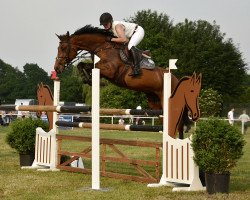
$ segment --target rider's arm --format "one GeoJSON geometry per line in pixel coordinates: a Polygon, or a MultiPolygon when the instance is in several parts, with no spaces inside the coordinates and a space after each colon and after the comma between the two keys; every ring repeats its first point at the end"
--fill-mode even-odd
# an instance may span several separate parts
{"type": "Polygon", "coordinates": [[[125,27],[121,24],[117,24],[115,27],[118,37],[116,38],[112,38],[111,41],[113,42],[122,43],[126,43],[130,40],[125,36],[125,27]]]}

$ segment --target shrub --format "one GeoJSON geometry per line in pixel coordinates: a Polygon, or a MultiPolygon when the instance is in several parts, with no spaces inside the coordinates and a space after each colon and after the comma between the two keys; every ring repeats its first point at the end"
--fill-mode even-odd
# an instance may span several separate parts
{"type": "Polygon", "coordinates": [[[36,128],[39,127],[43,128],[46,131],[48,131],[48,124],[39,119],[26,118],[24,119],[17,119],[10,124],[10,130],[7,134],[6,138],[6,142],[19,153],[31,153],[35,152],[35,144],[36,128]]]}
{"type": "Polygon", "coordinates": [[[194,160],[201,169],[208,173],[216,173],[220,174],[225,173],[229,173],[232,168],[236,165],[237,161],[243,154],[243,148],[245,144],[244,138],[239,129],[231,125],[227,122],[223,120],[219,120],[218,118],[209,118],[208,120],[200,121],[198,123],[195,132],[192,137],[192,146],[194,153],[194,160]]]}

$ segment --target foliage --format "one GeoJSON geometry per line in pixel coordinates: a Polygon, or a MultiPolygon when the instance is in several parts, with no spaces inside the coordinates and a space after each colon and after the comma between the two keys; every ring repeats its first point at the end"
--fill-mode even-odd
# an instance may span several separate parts
{"type": "Polygon", "coordinates": [[[187,19],[183,22],[178,23],[174,26],[169,17],[163,13],[152,12],[151,10],[143,11],[138,11],[133,18],[132,16],[129,20],[137,23],[145,29],[145,36],[139,47],[143,49],[150,49],[154,60],[158,66],[168,66],[168,60],[172,58],[177,58],[178,60],[177,64],[178,68],[174,73],[180,78],[184,76],[192,75],[194,71],[197,73],[202,73],[202,88],[207,89],[211,88],[219,92],[222,96],[224,101],[230,101],[237,100],[242,92],[242,85],[246,71],[246,64],[243,59],[241,53],[231,38],[227,39],[225,33],[220,32],[220,26],[214,22],[212,24],[204,20],[190,21],[187,19]]]}
{"type": "Polygon", "coordinates": [[[83,102],[83,86],[82,81],[76,67],[75,66],[68,69],[62,74],[60,78],[61,82],[60,98],[62,101],[71,102],[83,102]]]}
{"type": "Polygon", "coordinates": [[[1,76],[0,83],[0,98],[3,104],[4,103],[13,103],[17,97],[18,99],[22,94],[24,84],[23,84],[25,79],[24,75],[16,68],[14,68],[11,66],[5,63],[1,60],[0,61],[0,78],[1,76]]]}
{"type": "Polygon", "coordinates": [[[37,85],[42,82],[44,82],[42,83],[48,85],[52,88],[53,83],[52,81],[46,72],[36,64],[28,64],[28,63],[23,67],[24,71],[23,73],[25,78],[25,79],[24,94],[26,94],[22,96],[22,98],[26,98],[37,99],[36,95],[37,85]]]}
{"type": "Polygon", "coordinates": [[[17,119],[11,123],[9,132],[8,133],[6,137],[6,142],[19,153],[30,153],[35,152],[35,142],[36,128],[39,127],[43,128],[46,131],[48,131],[48,124],[39,119],[26,118],[24,119],[17,119]]]}
{"type": "Polygon", "coordinates": [[[229,173],[232,168],[236,166],[237,161],[243,154],[243,148],[245,144],[244,138],[239,129],[231,125],[227,122],[223,120],[219,120],[218,118],[210,118],[204,121],[199,121],[197,128],[194,133],[192,137],[192,143],[191,143],[194,153],[194,160],[200,168],[206,172],[211,173],[216,173],[220,174],[225,173],[229,173]]]}
{"type": "Polygon", "coordinates": [[[250,74],[246,75],[243,83],[243,90],[240,96],[239,95],[239,99],[236,99],[235,103],[250,103],[250,75],[248,75],[250,74]]]}
{"type": "Polygon", "coordinates": [[[246,64],[241,57],[241,53],[237,47],[233,43],[232,39],[226,39],[224,33],[221,33],[220,28],[214,21],[213,25],[206,21],[202,20],[195,21],[193,22],[186,19],[184,23],[179,23],[176,25],[171,39],[174,44],[172,50],[174,57],[178,58],[177,66],[179,66],[176,73],[181,76],[190,74],[195,71],[198,73],[202,73],[202,88],[206,89],[211,88],[219,92],[223,97],[223,99],[228,101],[238,97],[242,90],[242,84],[246,71],[246,64]]]}
{"type": "Polygon", "coordinates": [[[147,104],[146,97],[144,93],[132,91],[127,89],[121,88],[112,84],[107,84],[106,86],[101,89],[100,96],[100,101],[101,107],[106,108],[123,108],[130,109],[135,108],[140,105],[144,109],[148,107],[147,104]]]}
{"type": "Polygon", "coordinates": [[[52,83],[46,72],[43,69],[39,68],[37,64],[26,64],[24,67],[24,72],[22,72],[16,68],[14,68],[0,60],[0,99],[3,103],[14,103],[16,98],[17,99],[19,98],[23,99],[27,98],[36,99],[36,88],[38,83],[42,82],[49,85],[52,85],[52,83]]]}
{"type": "Polygon", "coordinates": [[[218,116],[220,115],[222,107],[222,95],[221,95],[216,91],[210,88],[206,89],[202,89],[200,94],[199,101],[199,105],[201,112],[201,117],[218,116]]]}
{"type": "Polygon", "coordinates": [[[92,87],[90,85],[86,84],[84,84],[83,87],[83,102],[88,105],[91,105],[92,99],[91,100],[92,96],[92,87]]]}
{"type": "Polygon", "coordinates": [[[172,44],[170,39],[174,27],[171,20],[170,19],[166,14],[162,13],[158,14],[156,11],[152,11],[149,9],[150,10],[145,10],[139,11],[136,13],[134,17],[129,17],[128,21],[137,23],[138,24],[143,27],[145,31],[145,35],[143,40],[140,44],[139,47],[142,49],[148,49],[152,52],[153,58],[153,59],[158,66],[168,66],[168,61],[170,57],[171,59],[171,48],[172,44]]]}

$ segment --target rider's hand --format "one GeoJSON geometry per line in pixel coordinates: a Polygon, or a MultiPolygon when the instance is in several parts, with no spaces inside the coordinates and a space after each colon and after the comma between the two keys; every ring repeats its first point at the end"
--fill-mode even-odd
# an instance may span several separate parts
{"type": "Polygon", "coordinates": [[[112,37],[111,36],[107,36],[106,38],[106,42],[111,42],[112,37]]]}

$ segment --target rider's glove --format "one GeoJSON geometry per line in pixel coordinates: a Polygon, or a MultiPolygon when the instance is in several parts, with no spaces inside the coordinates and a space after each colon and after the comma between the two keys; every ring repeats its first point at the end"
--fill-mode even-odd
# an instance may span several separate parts
{"type": "Polygon", "coordinates": [[[109,35],[106,39],[106,42],[111,42],[112,37],[110,36],[109,35]]]}

